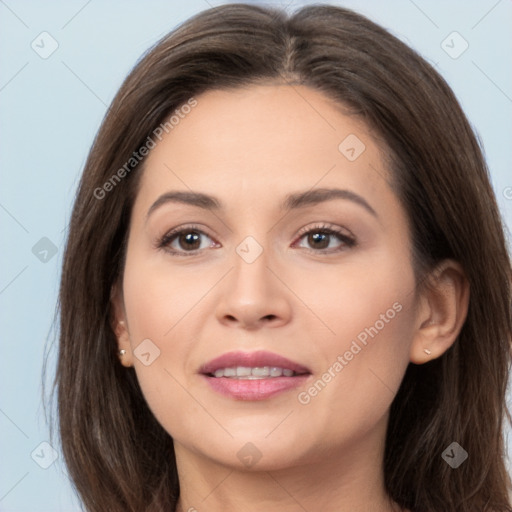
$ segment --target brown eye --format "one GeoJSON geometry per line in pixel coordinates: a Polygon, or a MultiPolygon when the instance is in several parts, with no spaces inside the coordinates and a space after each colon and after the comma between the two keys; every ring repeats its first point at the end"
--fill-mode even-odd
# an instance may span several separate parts
{"type": "Polygon", "coordinates": [[[309,244],[316,249],[324,249],[328,248],[331,236],[331,234],[325,233],[315,232],[307,235],[307,239],[309,244]]]}
{"type": "Polygon", "coordinates": [[[201,230],[191,227],[187,228],[177,229],[166,234],[158,243],[158,247],[167,251],[174,255],[188,255],[187,252],[192,254],[202,249],[214,246],[215,244],[210,237],[201,230]],[[211,242],[207,243],[208,238],[211,242]]]}
{"type": "Polygon", "coordinates": [[[201,234],[194,232],[187,232],[189,233],[182,232],[182,234],[179,234],[177,237],[179,247],[188,250],[195,250],[200,248],[200,240],[201,234]]]}
{"type": "Polygon", "coordinates": [[[333,228],[325,226],[319,226],[303,231],[299,239],[300,240],[305,240],[306,246],[301,246],[314,252],[336,252],[355,246],[356,244],[355,238],[333,228]]]}

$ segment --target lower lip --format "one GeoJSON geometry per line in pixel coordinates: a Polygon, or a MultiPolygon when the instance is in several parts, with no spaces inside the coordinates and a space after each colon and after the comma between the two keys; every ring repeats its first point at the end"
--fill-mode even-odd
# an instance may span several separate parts
{"type": "Polygon", "coordinates": [[[217,378],[204,375],[208,383],[214,391],[234,399],[241,400],[263,400],[298,387],[304,383],[310,375],[307,374],[293,377],[275,377],[259,379],[238,379],[221,377],[217,378]]]}

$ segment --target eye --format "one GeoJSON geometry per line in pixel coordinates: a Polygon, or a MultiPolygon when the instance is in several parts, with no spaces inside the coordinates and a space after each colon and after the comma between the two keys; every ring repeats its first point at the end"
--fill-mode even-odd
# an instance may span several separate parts
{"type": "Polygon", "coordinates": [[[158,248],[163,249],[174,255],[181,256],[187,256],[187,253],[195,254],[199,250],[215,246],[217,242],[207,243],[203,243],[202,238],[212,239],[196,226],[192,225],[190,226],[177,228],[165,234],[157,243],[158,248]]]}
{"type": "MultiPolygon", "coordinates": [[[[211,247],[217,247],[220,245],[211,239],[202,229],[194,225],[183,227],[179,227],[165,234],[162,238],[157,241],[157,247],[166,251],[175,256],[184,256],[195,255],[198,251],[211,247]],[[211,243],[207,243],[204,238],[209,239],[211,243]]],[[[311,248],[303,247],[312,252],[319,253],[329,253],[341,251],[356,245],[356,241],[354,237],[343,231],[339,228],[324,224],[303,229],[299,234],[299,240],[303,239],[311,248]]]]}
{"type": "Polygon", "coordinates": [[[313,252],[328,252],[328,253],[341,251],[356,245],[356,241],[354,237],[338,228],[326,224],[322,224],[312,227],[306,228],[299,233],[299,240],[303,239],[310,247],[313,252]]]}

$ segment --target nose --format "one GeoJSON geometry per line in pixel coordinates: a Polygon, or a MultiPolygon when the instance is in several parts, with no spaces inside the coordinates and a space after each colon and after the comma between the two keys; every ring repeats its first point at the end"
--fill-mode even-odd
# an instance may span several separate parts
{"type": "Polygon", "coordinates": [[[285,325],[290,321],[292,313],[292,293],[278,276],[278,272],[270,268],[265,249],[260,256],[250,264],[236,254],[234,258],[234,268],[223,281],[222,286],[219,290],[219,300],[216,310],[216,316],[219,322],[227,326],[242,328],[246,330],[255,330],[265,327],[277,327],[285,325]]]}

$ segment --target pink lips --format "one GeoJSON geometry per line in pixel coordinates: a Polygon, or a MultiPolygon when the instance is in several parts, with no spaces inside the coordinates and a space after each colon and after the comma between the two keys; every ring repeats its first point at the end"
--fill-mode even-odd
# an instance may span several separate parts
{"type": "Polygon", "coordinates": [[[266,351],[257,351],[253,352],[230,352],[212,360],[201,367],[199,373],[203,375],[212,389],[226,396],[239,400],[264,400],[277,394],[300,386],[311,374],[309,369],[282,356],[266,351]],[[291,377],[279,376],[251,380],[242,378],[237,379],[226,377],[215,378],[213,374],[217,369],[240,367],[279,367],[285,369],[293,370],[297,375],[291,377]]]}

